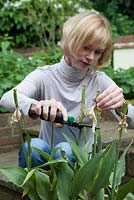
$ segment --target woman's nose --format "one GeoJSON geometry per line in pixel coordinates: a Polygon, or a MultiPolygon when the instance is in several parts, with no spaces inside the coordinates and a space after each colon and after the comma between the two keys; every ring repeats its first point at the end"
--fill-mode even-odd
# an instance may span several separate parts
{"type": "Polygon", "coordinates": [[[89,51],[91,52],[87,54],[86,57],[88,60],[94,60],[94,51],[89,51]]]}

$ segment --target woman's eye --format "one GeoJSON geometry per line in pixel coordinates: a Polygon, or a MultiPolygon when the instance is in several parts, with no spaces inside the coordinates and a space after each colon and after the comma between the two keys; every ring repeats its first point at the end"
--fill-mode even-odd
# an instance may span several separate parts
{"type": "Polygon", "coordinates": [[[101,51],[95,51],[96,54],[100,55],[104,52],[101,51]]]}
{"type": "Polygon", "coordinates": [[[89,46],[84,46],[84,50],[89,52],[94,51],[95,54],[97,55],[101,55],[104,51],[99,49],[97,50],[96,50],[89,46]]]}
{"type": "Polygon", "coordinates": [[[91,48],[87,46],[85,46],[84,49],[88,51],[91,51],[91,48]]]}

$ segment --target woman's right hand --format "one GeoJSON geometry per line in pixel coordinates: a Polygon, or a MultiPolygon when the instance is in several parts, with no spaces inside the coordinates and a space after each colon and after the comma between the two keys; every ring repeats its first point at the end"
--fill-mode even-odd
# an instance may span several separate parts
{"type": "Polygon", "coordinates": [[[61,102],[54,100],[56,99],[53,99],[49,100],[45,100],[37,101],[31,104],[31,106],[29,110],[29,116],[35,115],[40,116],[42,113],[42,109],[43,111],[43,117],[46,121],[48,118],[49,108],[50,110],[50,120],[53,121],[55,120],[57,111],[60,111],[63,115],[64,122],[65,120],[66,122],[68,118],[68,114],[66,110],[62,104],[61,102]]]}

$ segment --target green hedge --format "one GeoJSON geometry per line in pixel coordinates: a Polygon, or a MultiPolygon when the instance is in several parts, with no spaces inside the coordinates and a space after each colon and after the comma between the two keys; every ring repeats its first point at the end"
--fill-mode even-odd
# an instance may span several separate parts
{"type": "Polygon", "coordinates": [[[134,67],[130,67],[129,69],[125,70],[121,69],[117,70],[113,70],[115,69],[109,67],[101,69],[103,71],[110,77],[111,77],[112,81],[113,79],[114,81],[117,85],[123,89],[125,98],[128,99],[134,99],[134,67]]]}
{"type": "Polygon", "coordinates": [[[134,34],[134,29],[131,27],[134,27],[133,12],[133,3],[130,1],[112,0],[112,1],[108,0],[104,1],[96,0],[95,1],[83,0],[50,0],[52,1],[44,0],[33,0],[32,3],[28,0],[23,1],[13,0],[0,0],[0,43],[5,40],[10,41],[12,46],[19,47],[31,47],[35,46],[42,47],[47,47],[55,45],[60,39],[61,32],[61,28],[66,19],[71,16],[84,9],[96,9],[107,17],[111,25],[112,32],[113,38],[118,35],[127,35],[134,34]]]}
{"type": "Polygon", "coordinates": [[[41,47],[45,46],[49,47],[57,43],[60,39],[61,27],[65,21],[68,17],[73,15],[78,12],[82,9],[91,9],[91,3],[87,0],[70,0],[72,1],[64,0],[50,0],[52,1],[44,0],[33,0],[32,2],[27,0],[28,1],[9,0],[11,1],[4,0],[0,0],[0,42],[10,37],[10,41],[17,47],[22,47],[36,46],[41,47]]]}

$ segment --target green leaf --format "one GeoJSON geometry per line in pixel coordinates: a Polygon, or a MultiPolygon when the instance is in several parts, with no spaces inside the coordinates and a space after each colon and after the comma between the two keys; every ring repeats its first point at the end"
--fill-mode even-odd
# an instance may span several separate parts
{"type": "MultiPolygon", "coordinates": [[[[83,155],[86,156],[84,157],[89,159],[89,145],[90,147],[92,143],[91,140],[87,141],[86,143],[81,150],[83,155]]],[[[88,160],[87,159],[87,161],[88,161],[88,160]]]]}
{"type": "Polygon", "coordinates": [[[118,189],[117,195],[115,200],[124,200],[124,199],[129,193],[134,192],[134,179],[131,180],[127,183],[122,186],[118,189]]]}
{"type": "Polygon", "coordinates": [[[125,114],[127,113],[129,101],[125,101],[123,104],[122,113],[125,114]]]}
{"type": "Polygon", "coordinates": [[[82,167],[77,172],[71,185],[71,195],[72,199],[75,199],[80,192],[84,189],[85,189],[88,184],[88,188],[87,188],[89,192],[93,192],[95,193],[108,184],[109,177],[113,167],[115,159],[115,145],[113,144],[109,147],[107,147],[107,149],[101,151],[95,155],[82,167]]]}
{"type": "Polygon", "coordinates": [[[28,179],[28,180],[23,187],[24,189],[23,195],[26,194],[29,196],[30,200],[41,200],[39,196],[38,195],[37,191],[36,190],[36,186],[35,175],[33,174],[34,175],[29,178],[31,179],[28,179]]]}
{"type": "Polygon", "coordinates": [[[58,200],[70,200],[70,193],[71,191],[70,184],[72,181],[74,173],[73,172],[69,166],[68,163],[62,163],[61,166],[60,170],[58,171],[57,180],[57,188],[58,200]]]}
{"type": "Polygon", "coordinates": [[[93,181],[90,179],[88,183],[88,191],[92,191],[94,194],[100,190],[102,188],[103,188],[108,185],[109,181],[109,178],[114,166],[116,157],[116,150],[114,142],[112,145],[108,146],[104,153],[99,160],[97,166],[97,170],[93,175],[93,181]]]}
{"type": "Polygon", "coordinates": [[[48,194],[49,193],[51,188],[50,187],[49,176],[44,173],[40,172],[41,171],[36,171],[35,174],[35,178],[36,190],[37,192],[39,197],[43,200],[47,200],[49,199],[48,194]]]}
{"type": "Polygon", "coordinates": [[[85,153],[84,155],[83,153],[78,145],[74,142],[68,137],[64,134],[64,136],[69,144],[70,144],[71,148],[71,149],[73,153],[76,158],[77,162],[81,165],[79,166],[83,166],[88,160],[88,156],[87,158],[85,153]]]}
{"type": "Polygon", "coordinates": [[[36,170],[37,169],[34,169],[29,172],[27,174],[23,183],[24,186],[26,182],[32,177],[36,170]]]}
{"type": "Polygon", "coordinates": [[[123,84],[122,85],[122,86],[124,93],[129,94],[129,93],[131,90],[131,86],[123,84]]]}
{"type": "Polygon", "coordinates": [[[105,193],[104,188],[100,188],[102,189],[98,191],[95,196],[96,198],[96,200],[104,200],[104,195],[105,193]]]}
{"type": "Polygon", "coordinates": [[[8,167],[4,167],[0,168],[0,172],[5,175],[9,182],[11,182],[18,186],[22,186],[22,184],[27,174],[27,171],[26,173],[25,169],[18,167],[14,167],[10,166],[8,167]]]}
{"type": "Polygon", "coordinates": [[[125,198],[124,200],[134,200],[134,195],[130,193],[129,193],[125,198]]]}
{"type": "Polygon", "coordinates": [[[32,148],[41,155],[46,161],[50,160],[51,156],[45,152],[35,147],[32,148]]]}
{"type": "Polygon", "coordinates": [[[127,83],[133,86],[134,84],[134,77],[131,77],[131,78],[127,80],[127,83]]]}
{"type": "MultiPolygon", "coordinates": [[[[132,144],[134,142],[131,142],[125,150],[123,154],[121,156],[119,160],[117,161],[116,174],[114,185],[113,187],[115,188],[117,186],[121,184],[121,179],[125,174],[125,157],[128,151],[128,150],[132,144]]],[[[109,180],[111,185],[112,185],[113,179],[113,174],[112,172],[109,180]]]]}
{"type": "MultiPolygon", "coordinates": [[[[52,160],[47,162],[47,163],[40,165],[41,166],[39,167],[49,166],[55,166],[56,165],[57,166],[61,164],[61,163],[65,163],[68,162],[64,159],[60,158],[61,159],[52,160]]],[[[36,166],[38,167],[34,167],[37,168],[40,166],[36,166]]]]}
{"type": "Polygon", "coordinates": [[[101,150],[102,148],[102,142],[101,133],[101,129],[99,128],[96,129],[97,141],[98,149],[101,150]]]}
{"type": "Polygon", "coordinates": [[[73,200],[75,200],[78,195],[86,186],[89,180],[92,179],[93,181],[92,177],[92,173],[93,174],[97,167],[96,168],[96,164],[99,160],[104,152],[100,152],[93,157],[82,167],[77,172],[71,185],[71,196],[73,200]]]}

